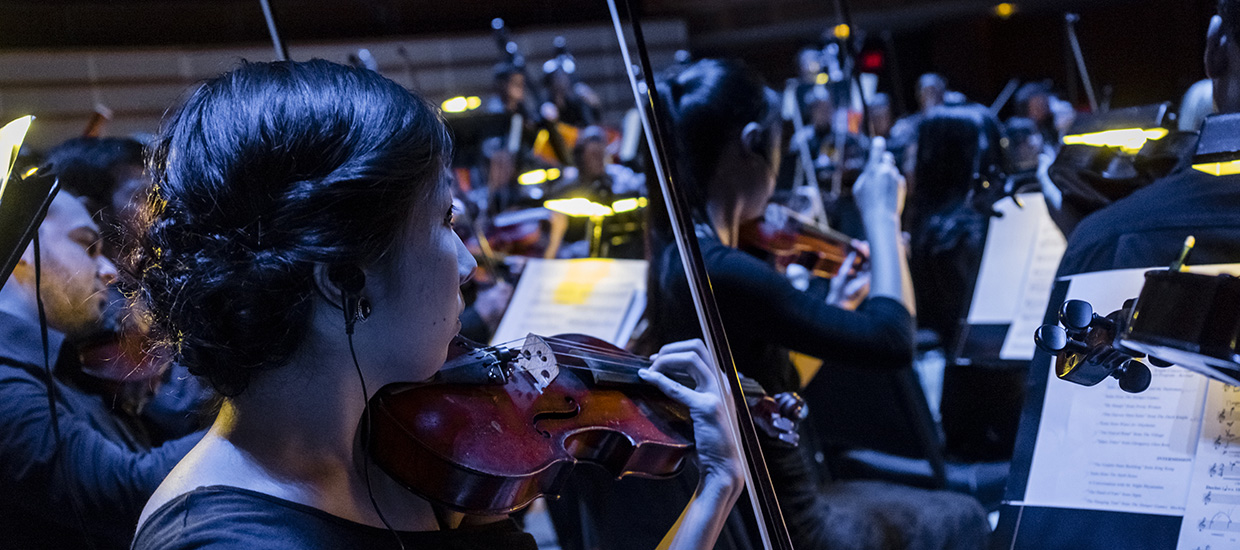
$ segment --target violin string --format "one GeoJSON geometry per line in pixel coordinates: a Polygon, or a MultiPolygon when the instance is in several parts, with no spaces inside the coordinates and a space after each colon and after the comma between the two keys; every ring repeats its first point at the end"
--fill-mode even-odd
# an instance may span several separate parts
{"type": "MultiPolygon", "coordinates": [[[[625,365],[629,364],[642,365],[636,368],[644,368],[652,363],[649,359],[631,354],[627,352],[613,350],[596,346],[575,343],[569,340],[561,340],[548,338],[544,340],[555,345],[551,351],[560,355],[585,359],[598,359],[614,364],[625,365]],[[565,353],[565,349],[573,351],[580,351],[589,354],[583,355],[570,355],[565,353]],[[607,358],[613,358],[613,361],[607,361],[607,358]],[[628,364],[624,361],[633,361],[628,364]]],[[[493,349],[506,348],[514,352],[518,352],[523,348],[508,345],[512,342],[524,341],[524,338],[494,345],[484,349],[493,349]]],[[[450,366],[448,370],[468,366],[468,364],[450,366]]]]}
{"type": "MultiPolygon", "coordinates": [[[[618,367],[607,367],[603,368],[587,365],[572,365],[560,363],[557,368],[584,371],[600,371],[615,374],[634,374],[641,368],[627,368],[622,365],[618,367]]],[[[761,385],[751,379],[743,378],[741,384],[743,394],[747,396],[764,396],[768,393],[761,385]]],[[[684,373],[663,373],[684,385],[685,379],[692,380],[691,375],[684,373]]],[[[580,356],[561,353],[560,356],[565,357],[587,359],[596,359],[589,356],[580,356]]]]}
{"type": "MultiPolygon", "coordinates": [[[[600,345],[581,342],[564,338],[544,337],[543,341],[552,345],[552,352],[561,357],[590,361],[589,365],[580,365],[558,364],[559,368],[587,371],[599,371],[617,374],[635,374],[638,370],[649,367],[654,363],[649,359],[635,355],[624,350],[614,349],[600,345]]],[[[742,380],[742,386],[744,393],[765,394],[764,390],[757,384],[748,380],[742,380]]],[[[516,342],[525,342],[526,338],[519,338],[489,347],[494,348],[507,348],[515,352],[522,348],[511,345],[516,342]]]]}

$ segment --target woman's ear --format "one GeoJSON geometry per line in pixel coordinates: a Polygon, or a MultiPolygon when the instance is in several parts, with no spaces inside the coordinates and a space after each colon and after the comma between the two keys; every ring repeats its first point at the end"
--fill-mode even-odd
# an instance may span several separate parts
{"type": "Polygon", "coordinates": [[[775,125],[765,128],[757,122],[750,122],[742,129],[741,142],[745,149],[762,159],[766,166],[773,171],[777,169],[778,156],[779,126],[775,125]]]}
{"type": "Polygon", "coordinates": [[[330,267],[322,263],[315,263],[313,270],[313,280],[317,291],[328,303],[337,308],[343,308],[343,302],[342,289],[331,281],[329,274],[330,267]]]}
{"type": "Polygon", "coordinates": [[[748,122],[741,131],[741,141],[745,149],[764,158],[767,156],[767,137],[761,126],[756,122],[748,122]]]}

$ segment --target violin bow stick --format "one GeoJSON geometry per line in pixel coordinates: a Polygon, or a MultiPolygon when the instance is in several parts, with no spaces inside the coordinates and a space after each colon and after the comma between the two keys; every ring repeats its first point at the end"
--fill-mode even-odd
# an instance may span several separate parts
{"type": "Polygon", "coordinates": [[[1074,13],[1067,13],[1065,16],[1065,24],[1070,47],[1084,88],[1091,108],[1091,112],[1099,112],[1099,106],[1085,62],[1079,41],[1075,28],[1076,23],[1079,21],[1079,15],[1074,13]]]}
{"type": "Polygon", "coordinates": [[[695,233],[689,206],[674,185],[670,160],[664,140],[668,126],[660,123],[656,106],[659,100],[652,68],[639,21],[629,0],[623,0],[633,31],[633,37],[639,53],[642,70],[647,79],[645,96],[640,89],[617,6],[617,0],[607,0],[631,86],[651,152],[654,168],[671,218],[673,231],[695,304],[705,344],[726,376],[730,396],[724,396],[731,409],[731,428],[741,444],[740,454],[746,462],[746,480],[751,502],[764,547],[769,550],[792,550],[792,544],[777,501],[759,443],[757,431],[749,412],[736,368],[728,346],[695,233]]]}
{"type": "Polygon", "coordinates": [[[809,149],[809,141],[805,131],[803,116],[800,106],[801,98],[797,96],[797,80],[793,78],[786,83],[784,100],[788,106],[789,115],[792,121],[794,130],[792,138],[799,150],[798,161],[804,177],[803,186],[794,185],[794,189],[807,193],[810,203],[811,216],[817,224],[824,225],[828,222],[823,202],[816,170],[809,149]]]}
{"type": "Polygon", "coordinates": [[[290,59],[286,44],[281,40],[275,17],[270,4],[270,0],[259,0],[273,45],[275,52],[275,59],[278,61],[288,61],[290,59]]]}

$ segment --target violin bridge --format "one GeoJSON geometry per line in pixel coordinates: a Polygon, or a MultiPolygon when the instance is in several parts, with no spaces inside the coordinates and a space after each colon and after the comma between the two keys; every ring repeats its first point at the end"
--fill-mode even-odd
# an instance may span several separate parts
{"type": "Polygon", "coordinates": [[[522,347],[514,359],[515,371],[524,373],[528,377],[538,393],[542,393],[558,375],[558,365],[550,345],[538,336],[529,333],[522,347]]]}

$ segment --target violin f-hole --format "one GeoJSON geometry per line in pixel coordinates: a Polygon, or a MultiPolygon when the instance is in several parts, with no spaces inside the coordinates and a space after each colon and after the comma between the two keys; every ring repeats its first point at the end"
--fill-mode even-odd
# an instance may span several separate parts
{"type": "Polygon", "coordinates": [[[574,418],[580,414],[580,405],[570,396],[565,396],[564,398],[566,409],[539,412],[533,416],[532,423],[536,431],[546,438],[552,437],[550,431],[542,429],[539,425],[543,422],[554,420],[566,420],[574,418]]]}

